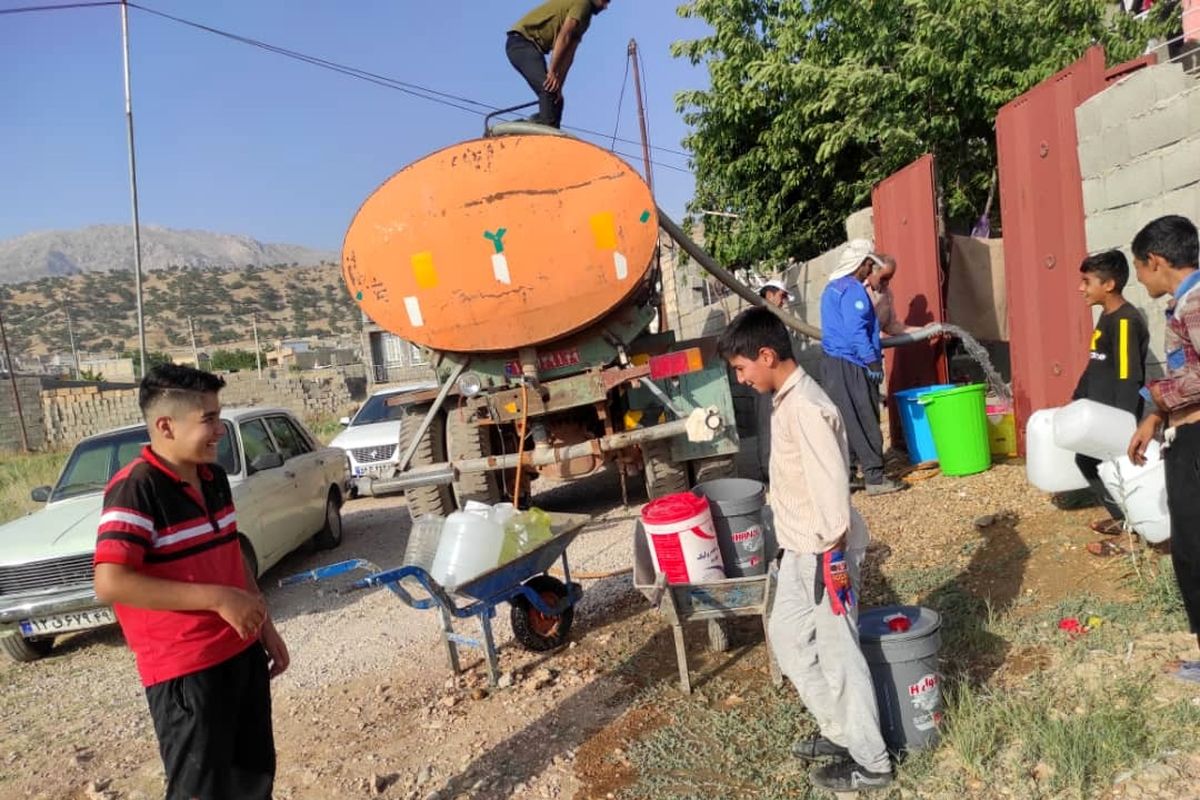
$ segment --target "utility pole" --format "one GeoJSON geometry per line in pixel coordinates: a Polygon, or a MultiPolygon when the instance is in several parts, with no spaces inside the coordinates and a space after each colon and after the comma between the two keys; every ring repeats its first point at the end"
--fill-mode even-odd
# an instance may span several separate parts
{"type": "Polygon", "coordinates": [[[21,438],[22,451],[27,453],[30,451],[21,402],[15,374],[16,370],[10,351],[2,316],[0,314],[0,342],[2,346],[14,400],[21,438]]]}
{"type": "Polygon", "coordinates": [[[127,0],[121,0],[121,21],[123,50],[125,113],[127,124],[127,136],[132,208],[132,216],[134,240],[134,256],[136,295],[136,307],[139,343],[139,355],[141,375],[146,376],[146,340],[143,308],[142,267],[134,137],[134,131],[131,92],[130,57],[127,0]]]}
{"type": "Polygon", "coordinates": [[[193,318],[189,315],[188,320],[194,365],[197,369],[201,369],[201,365],[198,359],[198,351],[196,341],[193,318]]]}
{"type": "Polygon", "coordinates": [[[254,339],[256,363],[258,375],[261,380],[262,377],[261,348],[259,342],[257,323],[257,317],[256,313],[252,315],[252,322],[254,339]]]}
{"type": "Polygon", "coordinates": [[[73,325],[71,313],[69,308],[63,307],[66,315],[70,344],[73,358],[74,374],[75,380],[80,380],[80,362],[76,342],[73,331],[73,325]]]}
{"type": "MultiPolygon", "coordinates": [[[[645,179],[653,197],[653,177],[648,126],[646,115],[640,68],[640,59],[636,40],[631,37],[627,50],[627,56],[632,62],[632,70],[634,79],[643,154],[645,179]]],[[[667,283],[663,275],[661,253],[661,246],[656,243],[655,256],[659,284],[658,325],[657,331],[661,333],[669,330],[666,299],[667,283]]]]}
{"type": "Polygon", "coordinates": [[[645,175],[646,180],[653,195],[653,178],[648,129],[645,111],[640,69],[640,61],[636,39],[631,39],[628,46],[627,55],[632,61],[632,69],[637,97],[638,113],[642,144],[645,175]]]}

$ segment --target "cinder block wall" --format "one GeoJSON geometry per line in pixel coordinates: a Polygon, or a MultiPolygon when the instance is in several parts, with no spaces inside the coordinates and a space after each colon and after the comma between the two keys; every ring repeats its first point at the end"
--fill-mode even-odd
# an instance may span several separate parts
{"type": "MultiPolygon", "coordinates": [[[[1136,71],[1077,107],[1078,152],[1083,180],[1087,246],[1090,253],[1117,247],[1125,252],[1132,266],[1131,239],[1144,224],[1164,214],[1180,214],[1200,223],[1200,81],[1185,74],[1180,64],[1165,64],[1136,71]]],[[[1132,274],[1125,296],[1144,313],[1152,335],[1147,364],[1152,375],[1161,374],[1163,360],[1164,302],[1151,300],[1132,274]]]]}
{"type": "MultiPolygon", "coordinates": [[[[35,449],[41,449],[45,444],[41,396],[42,380],[37,377],[22,377],[18,376],[15,381],[29,447],[35,449]]],[[[20,420],[17,413],[17,402],[14,395],[12,382],[7,375],[0,375],[0,449],[9,450],[17,450],[22,446],[20,420]]]]}
{"type": "MultiPolygon", "coordinates": [[[[28,422],[31,408],[36,412],[36,425],[29,425],[31,447],[70,447],[84,437],[141,421],[136,388],[115,388],[92,385],[42,389],[40,379],[30,378],[33,389],[27,406],[22,395],[28,422]]],[[[304,419],[317,417],[340,416],[349,412],[365,394],[365,376],[360,368],[294,373],[283,370],[265,370],[261,379],[255,371],[224,374],[226,386],[222,393],[222,403],[227,407],[257,405],[284,407],[304,419]]],[[[0,392],[0,446],[19,447],[19,434],[10,422],[7,403],[11,403],[11,391],[6,398],[0,392]],[[11,426],[13,439],[8,438],[11,426]]]]}

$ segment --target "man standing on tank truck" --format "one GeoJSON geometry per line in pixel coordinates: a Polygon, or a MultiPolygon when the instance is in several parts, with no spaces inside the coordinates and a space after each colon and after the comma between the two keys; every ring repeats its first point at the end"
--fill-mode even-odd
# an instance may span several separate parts
{"type": "Polygon", "coordinates": [[[521,18],[507,33],[506,52],[511,64],[525,79],[538,98],[539,112],[528,120],[556,128],[560,127],[564,103],[562,90],[579,44],[591,21],[593,15],[603,12],[609,5],[610,0],[547,0],[521,18]],[[546,55],[551,58],[547,66],[546,55]]]}

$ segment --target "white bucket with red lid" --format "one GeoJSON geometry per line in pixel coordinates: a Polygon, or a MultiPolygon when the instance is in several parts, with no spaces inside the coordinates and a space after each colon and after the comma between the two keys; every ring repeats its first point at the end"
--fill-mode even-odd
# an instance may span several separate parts
{"type": "Polygon", "coordinates": [[[713,582],[725,579],[724,566],[708,500],[690,493],[678,493],[653,500],[642,509],[641,515],[643,526],[648,538],[655,571],[666,575],[667,582],[672,584],[713,582]]]}

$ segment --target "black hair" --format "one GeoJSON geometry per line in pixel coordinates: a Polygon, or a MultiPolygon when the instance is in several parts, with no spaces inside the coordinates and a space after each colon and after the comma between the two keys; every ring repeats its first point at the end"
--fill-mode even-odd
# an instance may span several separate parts
{"type": "Polygon", "coordinates": [[[1112,280],[1115,285],[1115,293],[1121,293],[1126,286],[1129,276],[1129,267],[1127,259],[1121,251],[1112,249],[1086,257],[1081,263],[1080,272],[1084,274],[1093,274],[1103,281],[1112,280]]]}
{"type": "Polygon", "coordinates": [[[718,340],[718,352],[721,357],[728,360],[736,356],[741,356],[752,360],[757,359],[760,349],[766,347],[774,350],[780,359],[794,359],[791,339],[783,322],[771,311],[764,307],[751,307],[740,312],[727,327],[718,340]]]}
{"type": "Polygon", "coordinates": [[[177,395],[183,398],[191,398],[191,402],[198,405],[199,396],[206,394],[219,392],[225,385],[224,379],[214,374],[188,366],[172,364],[160,364],[150,369],[140,383],[138,402],[144,416],[148,409],[161,398],[168,395],[177,395]]]}
{"type": "Polygon", "coordinates": [[[1133,240],[1131,249],[1136,259],[1146,261],[1152,253],[1166,260],[1171,267],[1178,269],[1197,267],[1200,256],[1200,247],[1196,225],[1187,218],[1177,215],[1167,215],[1154,220],[1141,229],[1133,240]]]}

